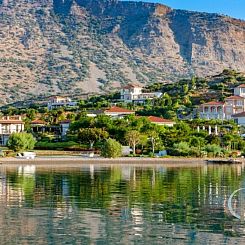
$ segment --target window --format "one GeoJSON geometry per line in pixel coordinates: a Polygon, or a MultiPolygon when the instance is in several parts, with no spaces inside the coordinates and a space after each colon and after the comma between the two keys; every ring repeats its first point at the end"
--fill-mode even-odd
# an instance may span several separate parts
{"type": "Polygon", "coordinates": [[[231,113],[232,112],[232,108],[226,108],[226,112],[231,113]]]}
{"type": "Polygon", "coordinates": [[[243,101],[239,100],[238,99],[237,104],[238,106],[242,106],[243,105],[243,101]]]}
{"type": "Polygon", "coordinates": [[[226,101],[227,105],[231,105],[232,106],[233,105],[233,101],[232,100],[228,100],[226,101]]]}

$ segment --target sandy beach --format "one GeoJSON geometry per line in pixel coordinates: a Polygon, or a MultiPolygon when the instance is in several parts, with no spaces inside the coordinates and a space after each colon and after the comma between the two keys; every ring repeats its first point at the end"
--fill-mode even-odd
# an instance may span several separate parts
{"type": "Polygon", "coordinates": [[[123,164],[138,165],[167,165],[171,166],[175,165],[179,166],[194,165],[202,165],[206,163],[205,159],[187,158],[137,158],[129,157],[112,159],[104,158],[93,158],[77,157],[38,157],[34,159],[26,160],[28,159],[6,158],[0,158],[0,164],[3,165],[53,165],[59,166],[69,165],[67,166],[82,165],[96,164],[103,165],[113,165],[111,164],[119,165],[123,164]]]}

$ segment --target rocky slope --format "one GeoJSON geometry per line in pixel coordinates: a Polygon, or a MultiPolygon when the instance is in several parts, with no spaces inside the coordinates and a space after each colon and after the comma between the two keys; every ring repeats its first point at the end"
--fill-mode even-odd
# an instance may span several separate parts
{"type": "Polygon", "coordinates": [[[142,83],[163,82],[172,81],[195,74],[201,76],[211,75],[219,72],[226,68],[232,68],[245,72],[245,22],[216,14],[212,14],[175,10],[163,5],[157,4],[111,0],[0,0],[0,105],[41,94],[46,95],[61,93],[72,93],[108,91],[115,87],[132,81],[142,83]]]}

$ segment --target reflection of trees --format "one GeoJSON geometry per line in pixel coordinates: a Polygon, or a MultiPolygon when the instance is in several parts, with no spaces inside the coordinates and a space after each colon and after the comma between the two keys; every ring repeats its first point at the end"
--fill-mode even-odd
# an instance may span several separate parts
{"type": "Polygon", "coordinates": [[[210,228],[211,224],[207,224],[205,220],[212,220],[223,218],[220,222],[212,225],[213,230],[222,230],[226,218],[224,212],[224,203],[231,192],[239,187],[242,177],[240,167],[232,166],[210,166],[191,168],[163,168],[159,167],[155,168],[147,167],[148,168],[132,167],[129,166],[128,169],[119,167],[105,168],[95,169],[93,173],[88,169],[60,172],[57,170],[47,172],[37,171],[35,177],[19,175],[15,172],[7,172],[7,184],[13,187],[20,187],[24,193],[24,205],[28,206],[45,205],[49,204],[56,208],[65,203],[81,210],[86,209],[96,209],[105,210],[110,215],[115,215],[123,210],[135,210],[136,206],[139,210],[143,210],[142,215],[145,218],[151,218],[154,213],[158,213],[157,219],[169,223],[177,223],[198,224],[203,227],[207,226],[210,228]]]}

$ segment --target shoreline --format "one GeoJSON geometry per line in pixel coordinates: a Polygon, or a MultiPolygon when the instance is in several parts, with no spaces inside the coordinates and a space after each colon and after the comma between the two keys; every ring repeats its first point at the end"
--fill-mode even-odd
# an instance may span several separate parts
{"type": "MultiPolygon", "coordinates": [[[[147,167],[159,166],[168,167],[199,167],[203,166],[212,165],[207,163],[207,160],[210,160],[210,158],[152,158],[128,157],[114,158],[116,159],[96,157],[92,158],[75,156],[64,156],[54,157],[46,156],[44,157],[37,157],[34,159],[18,159],[13,157],[5,158],[0,158],[0,166],[5,167],[11,167],[33,165],[38,167],[55,168],[72,168],[89,166],[93,165],[98,166],[124,166],[147,167]]],[[[238,164],[230,164],[235,166],[238,164]]],[[[213,164],[217,166],[220,164],[213,164]]],[[[244,165],[244,159],[242,164],[244,165]]],[[[219,160],[218,158],[215,159],[219,160]]],[[[222,164],[219,165],[222,166],[222,164]]]]}
{"type": "Polygon", "coordinates": [[[176,165],[180,166],[189,165],[202,165],[206,163],[206,159],[192,158],[147,158],[125,157],[117,158],[113,159],[109,158],[99,158],[71,157],[37,157],[34,159],[17,159],[13,157],[9,158],[0,158],[0,164],[3,165],[51,165],[62,166],[67,165],[67,166],[76,164],[77,165],[88,165],[92,164],[99,165],[119,165],[123,164],[136,165],[170,165],[176,165]]]}

